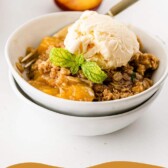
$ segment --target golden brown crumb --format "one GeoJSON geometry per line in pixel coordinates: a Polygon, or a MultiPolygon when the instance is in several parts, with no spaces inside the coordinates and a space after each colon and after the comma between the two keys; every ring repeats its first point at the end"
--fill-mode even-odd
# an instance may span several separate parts
{"type": "Polygon", "coordinates": [[[24,71],[24,69],[22,65],[18,62],[17,61],[16,66],[20,73],[23,73],[24,71]]]}

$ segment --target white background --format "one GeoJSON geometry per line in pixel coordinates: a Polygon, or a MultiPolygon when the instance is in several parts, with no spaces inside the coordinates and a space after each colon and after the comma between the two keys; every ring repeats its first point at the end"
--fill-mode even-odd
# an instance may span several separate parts
{"type": "MultiPolygon", "coordinates": [[[[76,168],[85,167],[105,162],[118,160],[123,161],[134,161],[163,166],[168,167],[168,105],[167,101],[168,93],[168,81],[164,86],[163,90],[155,102],[151,106],[149,110],[136,122],[130,126],[118,132],[104,136],[92,137],[59,136],[50,125],[50,123],[44,123],[30,110],[29,106],[20,100],[13,92],[8,81],[8,68],[4,56],[4,47],[7,39],[11,32],[21,24],[32,18],[46,13],[55,12],[59,10],[54,4],[52,0],[0,0],[0,168],[2,168],[14,164],[24,162],[37,162],[65,167],[76,168]]],[[[164,0],[142,0],[116,17],[123,21],[131,23],[160,36],[163,40],[168,42],[168,1],[164,0]]],[[[104,1],[99,11],[105,13],[114,2],[111,0],[104,0],[104,1]]]]}

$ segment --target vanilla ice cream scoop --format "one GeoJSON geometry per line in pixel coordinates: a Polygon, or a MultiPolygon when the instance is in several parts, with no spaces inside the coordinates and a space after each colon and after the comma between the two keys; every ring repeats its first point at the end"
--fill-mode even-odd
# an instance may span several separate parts
{"type": "Polygon", "coordinates": [[[100,14],[96,12],[92,11],[86,11],[81,15],[80,19],[75,22],[71,27],[69,27],[67,35],[64,42],[66,49],[72,53],[83,53],[86,60],[91,61],[97,62],[100,67],[104,69],[121,67],[126,65],[133,55],[139,51],[139,44],[136,35],[125,25],[117,21],[113,18],[109,16],[100,14]]]}

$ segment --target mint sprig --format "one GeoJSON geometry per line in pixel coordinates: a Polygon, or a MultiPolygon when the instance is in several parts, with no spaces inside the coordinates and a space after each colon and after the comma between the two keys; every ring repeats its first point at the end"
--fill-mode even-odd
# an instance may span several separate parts
{"type": "Polygon", "coordinates": [[[97,64],[96,62],[84,62],[86,63],[82,64],[81,69],[82,67],[82,71],[85,76],[86,77],[90,80],[95,83],[102,83],[107,77],[106,73],[103,71],[101,69],[97,64]]]}
{"type": "Polygon", "coordinates": [[[60,48],[52,48],[50,52],[49,58],[53,65],[63,67],[69,68],[73,71],[71,71],[73,75],[74,74],[77,73],[78,69],[75,58],[70,52],[64,49],[60,48]]]}
{"type": "Polygon", "coordinates": [[[104,71],[103,72],[99,66],[98,66],[96,62],[86,62],[83,55],[82,54],[76,55],[75,55],[71,53],[67,50],[62,48],[52,48],[49,55],[49,59],[50,61],[53,65],[68,68],[70,68],[70,70],[72,74],[76,74],[79,70],[80,66],[81,68],[83,73],[86,78],[95,83],[102,83],[107,77],[107,76],[104,71]]]}

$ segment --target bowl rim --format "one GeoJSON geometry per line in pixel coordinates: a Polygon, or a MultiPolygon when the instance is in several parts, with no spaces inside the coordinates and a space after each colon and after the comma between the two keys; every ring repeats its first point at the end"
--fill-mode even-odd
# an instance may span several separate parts
{"type": "MultiPolygon", "coordinates": [[[[46,18],[51,16],[58,15],[68,15],[73,14],[71,15],[76,15],[80,16],[83,12],[78,12],[72,11],[74,12],[70,12],[66,11],[68,12],[59,12],[47,14],[42,15],[31,19],[26,22],[18,27],[9,37],[7,40],[5,47],[5,56],[8,66],[9,66],[12,73],[15,76],[24,83],[25,86],[29,88],[33,91],[37,93],[38,93],[39,97],[41,97],[41,96],[54,101],[63,101],[67,103],[88,104],[102,104],[115,103],[123,101],[129,101],[140,96],[142,96],[149,92],[155,88],[159,85],[165,80],[168,75],[168,66],[166,66],[166,70],[164,72],[161,76],[161,78],[148,89],[142,92],[135,95],[120,99],[104,101],[93,102],[85,101],[79,101],[66,99],[53,96],[48,94],[41,91],[29,84],[26,80],[22,78],[12,65],[11,60],[10,60],[8,51],[10,46],[10,42],[11,42],[15,34],[17,33],[26,26],[38,20],[46,18]]],[[[162,48],[167,56],[168,56],[168,51],[167,53],[166,46],[168,45],[163,44],[163,43],[157,36],[150,33],[140,28],[133,25],[130,25],[134,28],[135,28],[140,31],[149,36],[159,43],[162,48]]],[[[168,65],[168,57],[167,59],[163,61],[166,61],[168,65]]]]}
{"type": "MultiPolygon", "coordinates": [[[[27,94],[22,90],[12,74],[10,71],[8,77],[9,81],[10,85],[11,85],[12,89],[16,95],[26,103],[29,105],[34,106],[32,107],[38,108],[44,110],[46,111],[44,112],[49,112],[56,116],[61,117],[72,119],[83,120],[97,120],[97,119],[101,120],[105,119],[116,118],[125,116],[130,115],[133,113],[138,113],[139,111],[140,110],[151,104],[160,93],[162,89],[157,90],[154,94],[144,102],[138,106],[131,110],[129,110],[125,112],[119,114],[115,114],[104,116],[77,116],[71,115],[60,113],[50,109],[44,107],[36,103],[32,100],[29,98],[25,96],[27,94]],[[22,93],[22,92],[26,94],[24,95],[22,93]]],[[[144,110],[143,112],[145,112],[144,110]]]]}

